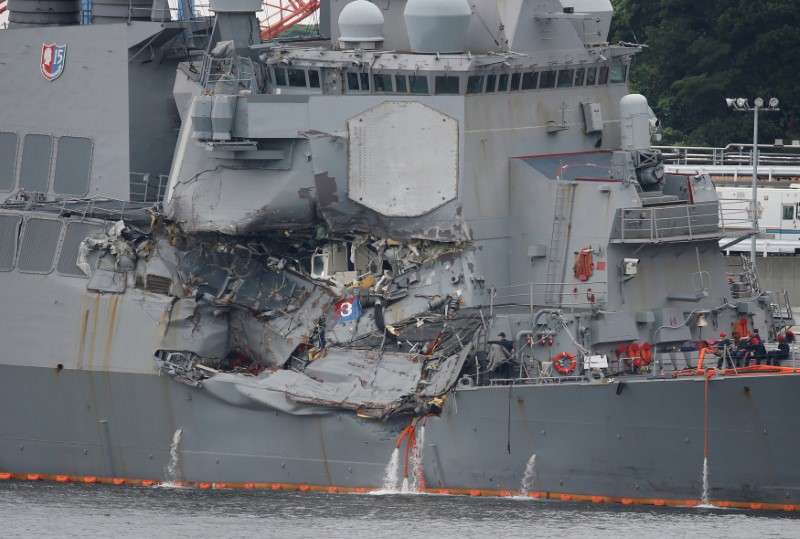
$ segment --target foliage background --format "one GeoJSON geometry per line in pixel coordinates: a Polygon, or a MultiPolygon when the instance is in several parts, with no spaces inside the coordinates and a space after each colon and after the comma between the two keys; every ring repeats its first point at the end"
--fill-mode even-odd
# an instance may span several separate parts
{"type": "Polygon", "coordinates": [[[797,50],[800,33],[800,0],[611,0],[615,13],[610,38],[611,42],[627,41],[646,45],[644,52],[636,56],[630,75],[631,90],[644,94],[665,128],[663,145],[723,146],[729,143],[752,141],[753,115],[729,110],[724,98],[746,97],[751,101],[756,97],[779,99],[781,112],[759,113],[759,141],[767,144],[780,137],[788,145],[792,139],[800,139],[800,55],[797,50]]]}

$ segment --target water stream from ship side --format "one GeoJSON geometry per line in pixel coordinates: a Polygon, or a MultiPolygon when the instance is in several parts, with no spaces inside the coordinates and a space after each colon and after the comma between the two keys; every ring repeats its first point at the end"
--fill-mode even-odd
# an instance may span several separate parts
{"type": "Polygon", "coordinates": [[[704,457],[703,463],[702,482],[702,493],[701,504],[704,506],[710,506],[709,497],[708,469],[708,464],[707,457],[704,457]]]}
{"type": "Polygon", "coordinates": [[[180,460],[179,446],[182,435],[182,431],[179,427],[175,432],[170,447],[170,459],[165,471],[166,479],[168,483],[173,484],[180,481],[180,477],[179,458],[180,460]]]}
{"type": "Polygon", "coordinates": [[[532,455],[527,463],[522,479],[521,486],[521,494],[526,497],[530,491],[534,486],[536,478],[536,453],[532,454],[532,455]]]}
{"type": "Polygon", "coordinates": [[[424,425],[418,429],[418,434],[414,439],[414,444],[411,449],[408,486],[404,485],[404,493],[414,492],[418,492],[425,487],[422,472],[422,452],[424,443],[425,429],[424,425]]]}
{"type": "Polygon", "coordinates": [[[387,492],[396,492],[398,488],[400,469],[399,462],[400,464],[400,448],[396,446],[392,453],[390,460],[385,469],[382,481],[382,491],[387,492]]]}
{"type": "Polygon", "coordinates": [[[420,493],[424,487],[424,482],[422,470],[424,436],[425,430],[423,426],[418,431],[418,435],[407,438],[405,450],[406,468],[401,460],[401,446],[395,447],[382,477],[382,488],[378,491],[374,491],[374,494],[385,494],[398,493],[407,494],[420,493]],[[403,476],[401,481],[401,470],[403,470],[403,476]],[[414,445],[408,447],[409,442],[414,445]]]}

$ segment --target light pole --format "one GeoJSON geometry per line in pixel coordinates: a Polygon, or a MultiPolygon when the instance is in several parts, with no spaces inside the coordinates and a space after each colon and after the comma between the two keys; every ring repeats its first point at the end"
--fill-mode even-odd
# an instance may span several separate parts
{"type": "Polygon", "coordinates": [[[751,240],[751,262],[755,268],[756,263],[756,239],[758,234],[757,189],[758,149],[758,118],[759,110],[770,111],[779,111],[778,105],[779,101],[775,98],[770,98],[767,108],[764,105],[764,100],[759,97],[754,100],[752,108],[746,98],[726,98],[727,106],[735,111],[754,112],[753,145],[753,161],[751,218],[753,222],[754,233],[751,240]]]}

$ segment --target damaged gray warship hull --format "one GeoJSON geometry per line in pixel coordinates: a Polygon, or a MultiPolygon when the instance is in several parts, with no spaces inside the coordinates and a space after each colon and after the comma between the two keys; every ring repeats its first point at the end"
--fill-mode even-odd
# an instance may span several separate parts
{"type": "Polygon", "coordinates": [[[385,489],[663,504],[700,503],[795,510],[800,488],[792,450],[800,443],[800,378],[790,357],[781,364],[746,366],[724,351],[727,336],[758,331],[772,339],[794,322],[786,296],[760,290],[754,267],[728,276],[719,248],[725,211],[708,176],[667,174],[650,142],[660,129],[644,97],[627,93],[627,70],[638,47],[606,43],[612,9],[608,0],[546,0],[509,5],[493,0],[405,0],[375,4],[360,0],[323,5],[325,40],[261,42],[256,16],[261,2],[216,0],[205,17],[187,4],[173,14],[163,2],[88,7],[72,1],[50,0],[56,8],[42,14],[22,0],[9,0],[11,26],[0,32],[0,190],[7,195],[0,209],[0,343],[0,477],[348,490],[385,489]],[[720,341],[719,356],[709,354],[707,341],[720,341]]]}

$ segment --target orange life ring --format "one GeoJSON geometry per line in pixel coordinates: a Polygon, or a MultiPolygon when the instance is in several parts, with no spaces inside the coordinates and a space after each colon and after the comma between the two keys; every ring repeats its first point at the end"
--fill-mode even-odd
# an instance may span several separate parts
{"type": "Polygon", "coordinates": [[[575,370],[577,362],[575,356],[571,353],[561,351],[553,360],[553,364],[557,371],[562,374],[571,374],[575,370]]]}
{"type": "Polygon", "coordinates": [[[650,342],[646,342],[641,345],[640,350],[640,354],[642,361],[643,365],[646,366],[650,365],[652,358],[652,348],[650,342]]]}

